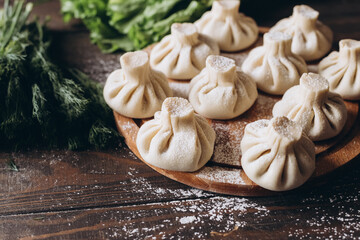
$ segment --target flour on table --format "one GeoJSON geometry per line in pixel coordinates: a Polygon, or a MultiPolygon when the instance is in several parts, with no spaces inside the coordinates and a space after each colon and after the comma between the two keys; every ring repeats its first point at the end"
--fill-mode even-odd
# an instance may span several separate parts
{"type": "Polygon", "coordinates": [[[235,169],[220,167],[213,166],[211,167],[206,167],[206,166],[200,170],[196,175],[199,178],[216,182],[226,183],[240,185],[244,185],[245,183],[242,178],[241,175],[241,171],[243,171],[239,169],[235,169]]]}

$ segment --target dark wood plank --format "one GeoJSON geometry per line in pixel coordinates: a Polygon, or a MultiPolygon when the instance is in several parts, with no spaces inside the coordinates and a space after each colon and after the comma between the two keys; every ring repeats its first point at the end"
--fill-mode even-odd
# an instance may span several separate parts
{"type": "MultiPolygon", "coordinates": [[[[190,238],[211,238],[211,231],[230,233],[238,223],[239,228],[228,235],[228,239],[239,238],[249,239],[290,238],[344,238],[351,239],[360,238],[359,194],[360,159],[332,175],[332,180],[321,187],[309,185],[306,190],[287,193],[276,197],[256,198],[236,198],[212,195],[177,183],[159,175],[135,158],[126,147],[115,151],[95,154],[88,152],[82,153],[62,152],[0,153],[0,239],[15,239],[23,237],[29,239],[120,239],[162,237],[169,239],[190,238]],[[21,172],[10,172],[5,165],[9,157],[13,157],[21,172]]],[[[67,26],[62,23],[57,0],[51,0],[37,6],[35,10],[39,16],[51,15],[53,20],[49,26],[56,35],[55,39],[59,61],[64,61],[69,66],[78,67],[97,81],[105,81],[107,74],[119,66],[118,58],[120,54],[102,55],[97,47],[90,43],[88,32],[77,22],[67,26]]],[[[360,2],[355,0],[345,1],[331,0],[329,1],[311,1],[310,5],[320,11],[320,19],[334,29],[335,35],[334,46],[342,38],[360,39],[360,2]]],[[[309,3],[305,1],[280,1],[277,8],[259,7],[256,1],[243,1],[254,5],[254,11],[248,13],[256,19],[260,25],[270,26],[278,20],[291,14],[292,5],[298,3],[309,3]]],[[[217,239],[225,239],[222,235],[217,239]]]]}
{"type": "Polygon", "coordinates": [[[188,187],[170,180],[154,171],[139,160],[125,147],[111,152],[76,152],[64,151],[13,153],[0,153],[0,215],[4,215],[31,212],[51,211],[69,209],[74,209],[104,206],[134,204],[162,201],[170,201],[176,199],[187,199],[214,196],[212,194],[188,187]],[[19,172],[10,171],[6,164],[9,159],[13,159],[20,170],[19,172]]]}
{"type": "Polygon", "coordinates": [[[122,53],[106,54],[101,53],[101,52],[97,46],[91,44],[89,37],[89,33],[85,31],[68,32],[59,32],[57,31],[52,33],[54,34],[53,46],[57,46],[53,49],[53,55],[57,58],[60,63],[68,66],[77,68],[84,72],[93,79],[99,82],[105,83],[108,75],[113,71],[120,68],[120,63],[119,59],[122,53]]]}
{"type": "Polygon", "coordinates": [[[360,204],[358,200],[360,196],[360,161],[348,167],[329,184],[322,188],[300,193],[290,193],[276,197],[258,198],[244,198],[221,196],[212,197],[208,199],[185,200],[105,208],[18,215],[13,215],[0,218],[0,238],[5,240],[10,239],[203,239],[212,237],[216,239],[310,239],[316,238],[323,239],[337,239],[341,238],[350,239],[360,238],[360,218],[359,214],[360,204]]]}

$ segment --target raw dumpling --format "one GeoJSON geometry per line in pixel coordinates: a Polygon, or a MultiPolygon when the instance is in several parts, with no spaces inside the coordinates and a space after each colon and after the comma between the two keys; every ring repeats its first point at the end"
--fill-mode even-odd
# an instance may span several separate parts
{"type": "Polygon", "coordinates": [[[279,32],[273,32],[264,34],[264,45],[256,48],[251,51],[242,66],[242,70],[253,78],[257,84],[258,88],[266,93],[279,95],[284,93],[287,89],[298,84],[300,76],[305,72],[307,72],[307,66],[303,58],[291,52],[291,36],[287,34],[279,32]]]}
{"type": "Polygon", "coordinates": [[[104,88],[103,93],[106,103],[115,111],[125,116],[133,118],[145,118],[152,117],[156,111],[160,110],[162,102],[168,97],[172,97],[172,91],[164,74],[161,73],[150,68],[148,54],[142,51],[128,52],[121,56],[120,61],[122,68],[111,73],[108,78],[104,88]]]}
{"type": "Polygon", "coordinates": [[[303,57],[306,61],[310,61],[318,59],[324,56],[328,52],[330,51],[332,44],[333,34],[330,28],[318,20],[319,12],[306,5],[299,5],[294,7],[293,11],[293,15],[291,17],[280,20],[270,31],[278,31],[285,32],[293,36],[291,51],[303,57]]]}
{"type": "Polygon", "coordinates": [[[211,127],[205,118],[195,113],[193,108],[187,100],[182,98],[172,97],[174,98],[167,98],[163,103],[161,111],[156,113],[154,119],[143,124],[138,133],[136,142],[138,150],[145,161],[157,167],[169,170],[192,172],[197,170],[204,166],[212,156],[215,140],[215,132],[211,127]]]}
{"type": "Polygon", "coordinates": [[[275,191],[283,191],[293,189],[303,184],[311,176],[315,169],[315,147],[313,142],[308,138],[299,125],[285,117],[277,117],[270,120],[261,120],[248,124],[245,128],[244,136],[241,142],[242,159],[241,160],[242,167],[248,177],[255,183],[264,188],[275,191]]]}
{"type": "Polygon", "coordinates": [[[206,67],[201,73],[191,80],[190,87],[189,100],[196,111],[203,116],[213,119],[230,119],[240,115],[251,107],[255,101],[258,95],[255,82],[248,76],[244,73],[235,65],[235,61],[226,57],[211,55],[206,59],[206,67]]]}
{"type": "Polygon", "coordinates": [[[164,73],[169,78],[181,80],[187,80],[192,78],[198,74],[205,66],[205,61],[208,55],[219,54],[219,48],[216,42],[210,38],[197,32],[195,25],[188,23],[174,23],[171,27],[171,35],[166,36],[155,46],[151,52],[150,57],[151,66],[155,69],[164,73]]]}
{"type": "Polygon", "coordinates": [[[205,13],[203,15],[195,24],[199,32],[213,38],[219,44],[220,50],[232,52],[241,50],[246,48],[255,42],[258,37],[258,27],[255,21],[251,18],[239,12],[240,1],[236,0],[223,0],[219,1],[213,1],[212,10],[205,13]]]}
{"type": "Polygon", "coordinates": [[[294,121],[300,124],[300,125],[308,136],[314,141],[324,140],[336,136],[343,128],[347,119],[347,109],[340,95],[335,93],[329,92],[329,85],[327,80],[318,74],[310,73],[308,74],[303,74],[300,80],[300,85],[295,86],[288,90],[280,101],[276,103],[273,109],[273,116],[285,116],[294,121]]]}
{"type": "Polygon", "coordinates": [[[360,100],[360,41],[347,39],[345,40],[341,40],[339,44],[339,52],[334,51],[327,57],[322,60],[319,65],[319,73],[326,78],[329,82],[330,90],[339,94],[344,98],[350,100],[360,100]]]}

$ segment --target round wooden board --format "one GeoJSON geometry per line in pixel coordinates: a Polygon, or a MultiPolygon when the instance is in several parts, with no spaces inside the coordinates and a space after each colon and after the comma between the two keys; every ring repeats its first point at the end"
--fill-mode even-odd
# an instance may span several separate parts
{"type": "MultiPolygon", "coordinates": [[[[190,186],[208,191],[225,194],[241,196],[263,196],[276,194],[277,192],[267,190],[259,186],[250,180],[242,169],[240,161],[241,155],[240,144],[246,124],[261,119],[270,119],[272,116],[272,109],[275,103],[282,98],[259,92],[259,96],[254,105],[246,112],[237,118],[229,120],[208,120],[216,132],[217,137],[215,142],[214,153],[211,159],[204,167],[197,171],[190,173],[165,170],[151,165],[143,160],[136,146],[136,138],[140,126],[150,119],[132,119],[121,115],[114,111],[117,128],[124,137],[127,144],[134,154],[146,164],[161,174],[179,182],[190,186]]],[[[360,154],[360,125],[359,102],[345,102],[348,112],[348,118],[345,126],[342,132],[335,138],[315,143],[316,147],[316,169],[310,181],[314,182],[318,181],[322,177],[347,163],[360,154]]],[[[168,79],[175,96],[183,97],[187,98],[188,81],[177,81],[168,79]]],[[[251,48],[241,52],[235,53],[221,53],[221,55],[234,59],[239,67],[248,54],[251,49],[262,44],[262,37],[260,36],[258,40],[251,48]]],[[[312,63],[308,65],[311,72],[317,72],[317,63],[312,63]]],[[[150,52],[153,46],[151,46],[144,50],[150,52]]],[[[269,29],[261,28],[262,34],[269,29]]]]}

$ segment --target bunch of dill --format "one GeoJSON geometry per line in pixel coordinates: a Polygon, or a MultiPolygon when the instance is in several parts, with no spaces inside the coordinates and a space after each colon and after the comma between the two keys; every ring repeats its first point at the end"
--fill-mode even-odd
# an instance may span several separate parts
{"type": "Polygon", "coordinates": [[[37,22],[26,23],[32,8],[31,2],[25,5],[23,0],[15,1],[13,5],[9,5],[9,0],[5,0],[4,7],[0,12],[0,149],[17,150],[28,148],[64,148],[72,150],[80,149],[103,148],[119,143],[119,136],[114,127],[114,121],[111,111],[106,105],[102,97],[102,87],[99,83],[95,83],[84,74],[77,70],[71,69],[65,69],[55,64],[49,56],[48,51],[51,43],[44,31],[44,27],[37,22]]]}

